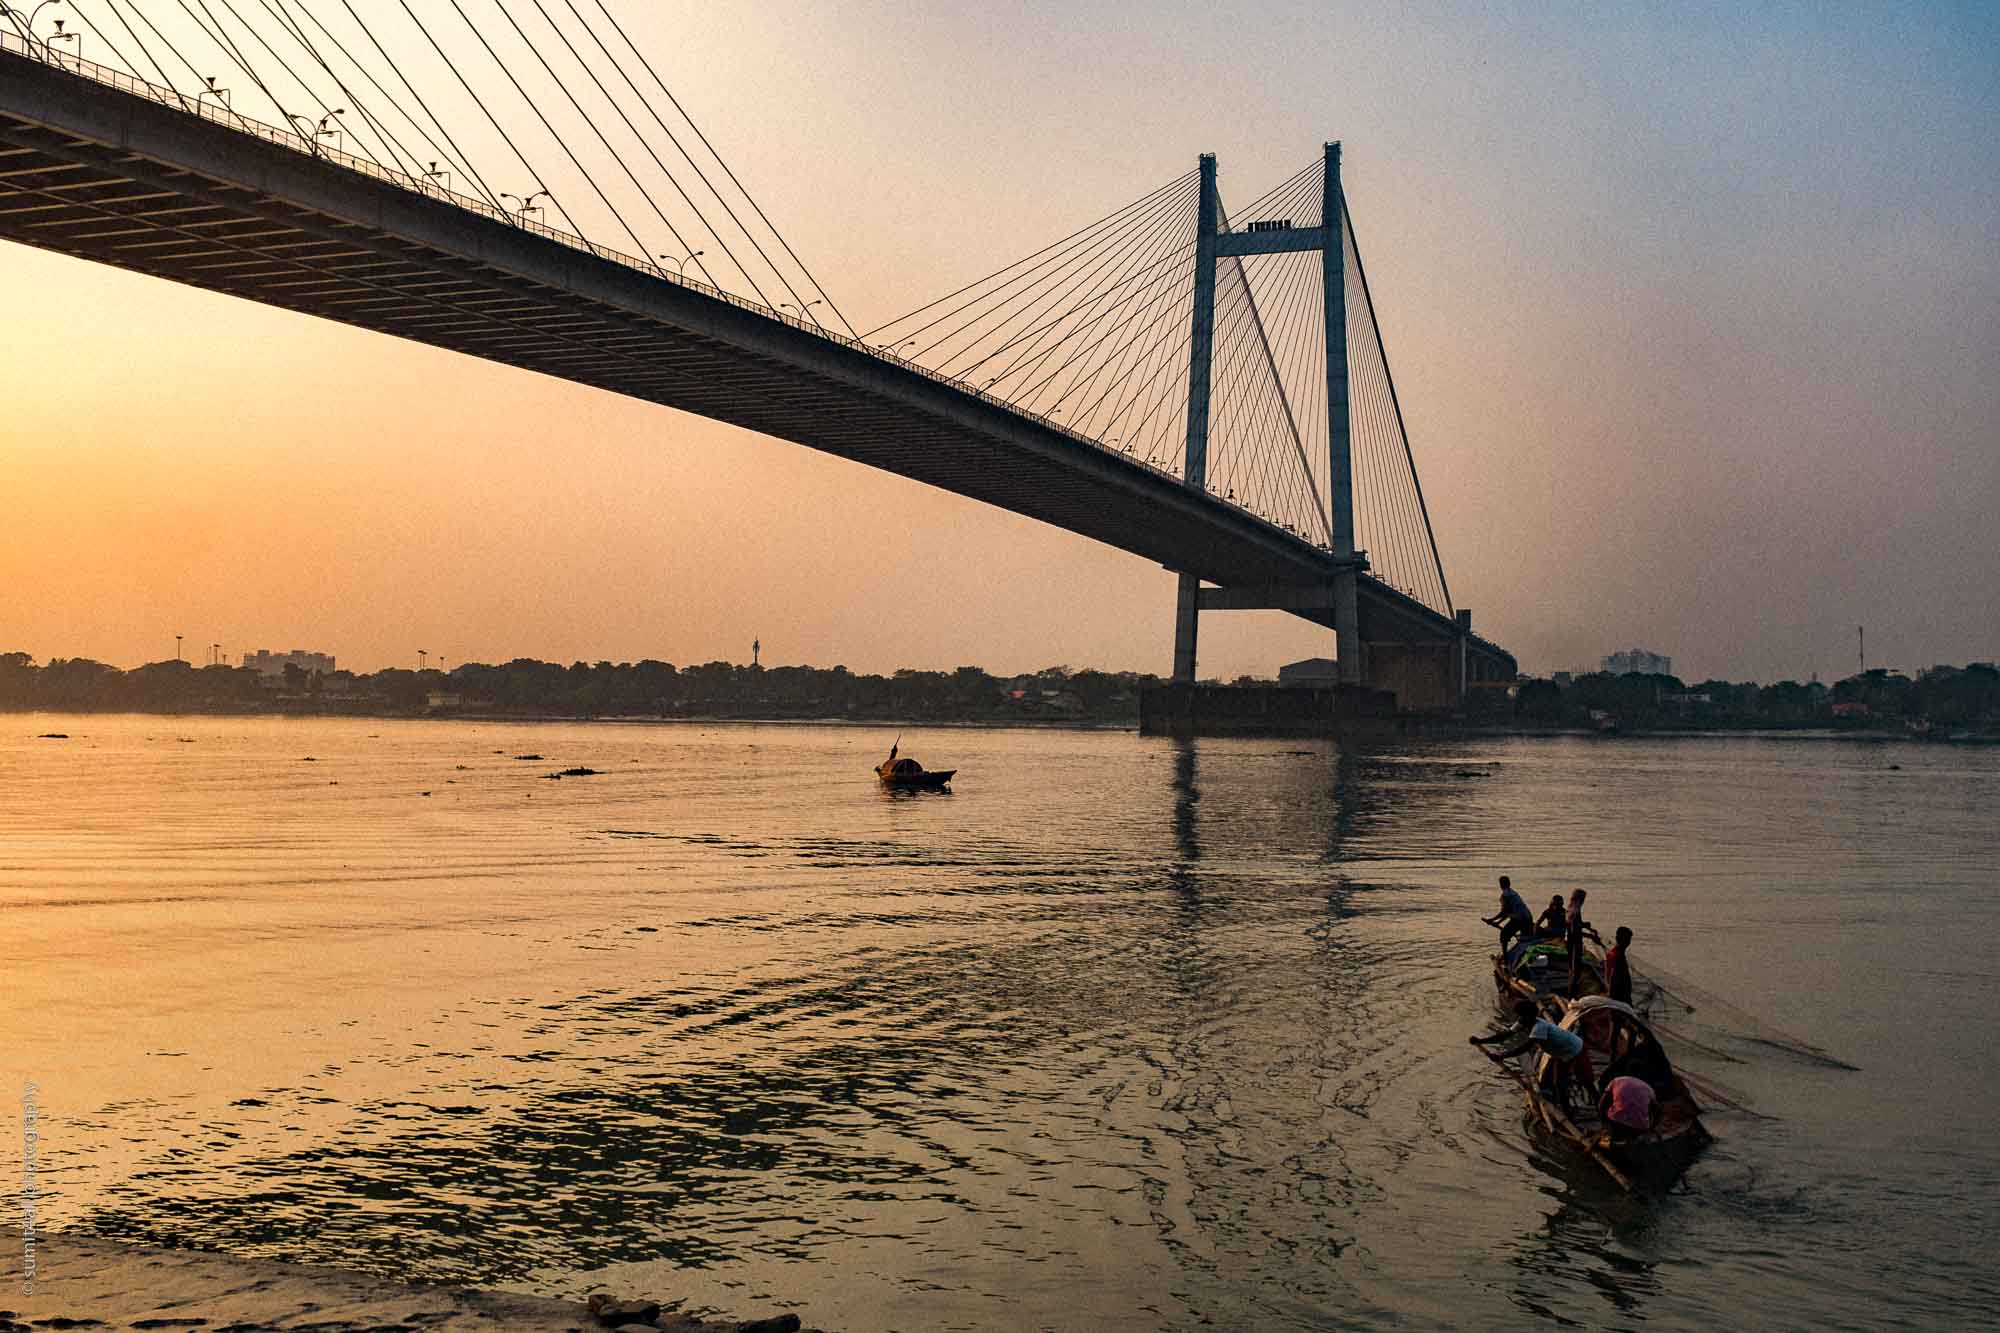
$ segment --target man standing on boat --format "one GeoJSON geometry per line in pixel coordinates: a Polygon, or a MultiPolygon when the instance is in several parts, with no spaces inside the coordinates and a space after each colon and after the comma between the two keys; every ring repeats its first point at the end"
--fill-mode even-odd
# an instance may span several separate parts
{"type": "Polygon", "coordinates": [[[1513,890],[1509,876],[1502,874],[1499,878],[1500,910],[1494,916],[1481,919],[1486,925],[1499,927],[1501,931],[1499,946],[1503,959],[1513,940],[1531,933],[1534,919],[1524,900],[1513,890]]]}
{"type": "Polygon", "coordinates": [[[1584,888],[1574,889],[1569,901],[1565,948],[1569,966],[1568,997],[1573,1000],[1580,997],[1580,983],[1584,968],[1583,942],[1586,935],[1601,944],[1601,940],[1583,917],[1583,907],[1586,896],[1584,888]]]}
{"type": "Polygon", "coordinates": [[[1615,933],[1615,945],[1605,954],[1605,976],[1609,998],[1629,1005],[1632,1000],[1632,980],[1629,966],[1628,949],[1633,937],[1633,931],[1628,927],[1620,926],[1615,933]]]}

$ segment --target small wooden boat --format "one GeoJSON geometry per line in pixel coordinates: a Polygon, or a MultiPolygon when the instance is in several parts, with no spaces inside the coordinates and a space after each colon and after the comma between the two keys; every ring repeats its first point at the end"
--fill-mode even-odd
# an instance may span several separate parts
{"type": "Polygon", "coordinates": [[[893,788],[936,790],[946,788],[957,770],[926,770],[915,759],[897,757],[900,741],[892,745],[889,757],[874,770],[882,783],[893,788]]]}
{"type": "MultiPolygon", "coordinates": [[[[1601,995],[1590,995],[1563,1006],[1558,1025],[1581,1036],[1600,1086],[1621,1075],[1639,1079],[1652,1088],[1657,1116],[1652,1129],[1640,1132],[1609,1123],[1600,1115],[1594,1089],[1562,1088],[1553,1058],[1533,1048],[1515,1065],[1494,1058],[1523,1086],[1530,1114],[1552,1135],[1578,1148],[1628,1192],[1644,1184],[1669,1184],[1712,1138],[1700,1120],[1701,1109],[1683,1080],[1674,1072],[1658,1037],[1633,1007],[1601,995]]],[[[1547,1000],[1552,1011],[1560,1002],[1547,1000]]]]}

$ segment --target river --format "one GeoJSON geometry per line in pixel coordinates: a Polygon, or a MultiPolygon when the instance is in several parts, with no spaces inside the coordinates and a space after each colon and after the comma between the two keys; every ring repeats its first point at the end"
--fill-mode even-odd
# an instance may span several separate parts
{"type": "Polygon", "coordinates": [[[2000,1306],[2000,1150],[1992,1133],[2000,1069],[1984,1046],[2000,996],[2000,750],[1798,739],[1501,738],[1356,747],[1288,740],[1170,742],[1111,731],[907,730],[904,752],[962,774],[949,795],[890,796],[869,775],[893,733],[846,727],[14,715],[0,718],[0,907],[6,915],[7,1073],[34,1084],[40,1226],[566,1296],[609,1285],[727,1310],[788,1303],[829,1329],[1634,1325],[1880,1327],[1989,1321],[2000,1306]],[[1597,927],[1632,926],[1635,960],[1695,1006],[1703,1075],[1746,1109],[1713,1108],[1715,1143],[1671,1194],[1630,1199],[1524,1129],[1519,1092],[1464,1042],[1493,1022],[1489,915],[1503,871],[1534,905],[1581,884],[1597,927]]]}

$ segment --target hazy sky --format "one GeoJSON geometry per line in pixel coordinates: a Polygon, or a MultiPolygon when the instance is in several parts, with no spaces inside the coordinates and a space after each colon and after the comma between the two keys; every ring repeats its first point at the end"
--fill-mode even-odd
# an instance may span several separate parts
{"type": "MultiPolygon", "coordinates": [[[[1311,4],[619,5],[665,77],[856,323],[865,329],[1020,256],[1218,154],[1225,202],[1246,202],[1341,138],[1349,195],[1454,596],[1531,671],[1573,667],[1633,644],[1672,654],[1681,675],[1768,679],[1852,671],[1855,625],[1866,623],[1871,663],[1913,668],[2000,654],[2000,6],[1378,6],[1311,4]]],[[[1054,663],[1166,671],[1171,659],[1173,576],[1144,560],[842,460],[610,394],[3,243],[0,250],[0,649],[136,663],[207,646],[324,649],[356,669],[434,659],[746,660],[757,636],[769,663],[1028,669],[1054,663]]],[[[1203,620],[1202,673],[1232,675],[1331,650],[1331,634],[1274,613],[1213,613],[1203,620]]]]}

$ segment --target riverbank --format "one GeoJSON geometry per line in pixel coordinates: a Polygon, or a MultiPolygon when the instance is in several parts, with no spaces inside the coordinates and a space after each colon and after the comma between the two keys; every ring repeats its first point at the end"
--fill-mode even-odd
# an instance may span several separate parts
{"type": "MultiPolygon", "coordinates": [[[[1138,719],[1038,718],[803,717],[727,715],[607,715],[580,717],[551,714],[476,712],[412,713],[401,712],[211,711],[108,710],[104,711],[0,710],[0,716],[26,718],[154,717],[187,721],[256,719],[422,721],[537,725],[570,724],[657,726],[780,726],[872,730],[934,730],[1088,732],[1134,732],[1138,719]]],[[[1811,726],[1633,728],[1611,731],[1554,725],[1410,715],[1415,725],[1402,734],[1429,739],[1539,738],[1586,737],[1609,741],[1647,739],[1724,739],[1825,740],[1963,745],[2000,745],[2000,735],[1982,733],[1916,736],[1903,729],[1811,726]]],[[[43,733],[41,739],[71,739],[66,733],[43,733]]]]}
{"type": "MultiPolygon", "coordinates": [[[[71,1234],[48,1234],[35,1240],[33,1291],[25,1288],[20,1255],[13,1256],[0,1293],[0,1333],[29,1333],[30,1328],[105,1326],[159,1329],[226,1327],[238,1333],[311,1328],[316,1333],[372,1333],[381,1329],[420,1327],[431,1333],[503,1327],[516,1333],[582,1333],[611,1326],[584,1304],[460,1286],[404,1284],[385,1279],[273,1261],[240,1259],[201,1251],[148,1248],[71,1234]]],[[[747,1321],[680,1314],[663,1302],[649,1323],[636,1316],[659,1297],[650,1295],[614,1326],[655,1327],[675,1333],[792,1333],[800,1327],[796,1316],[778,1314],[747,1321]]]]}

